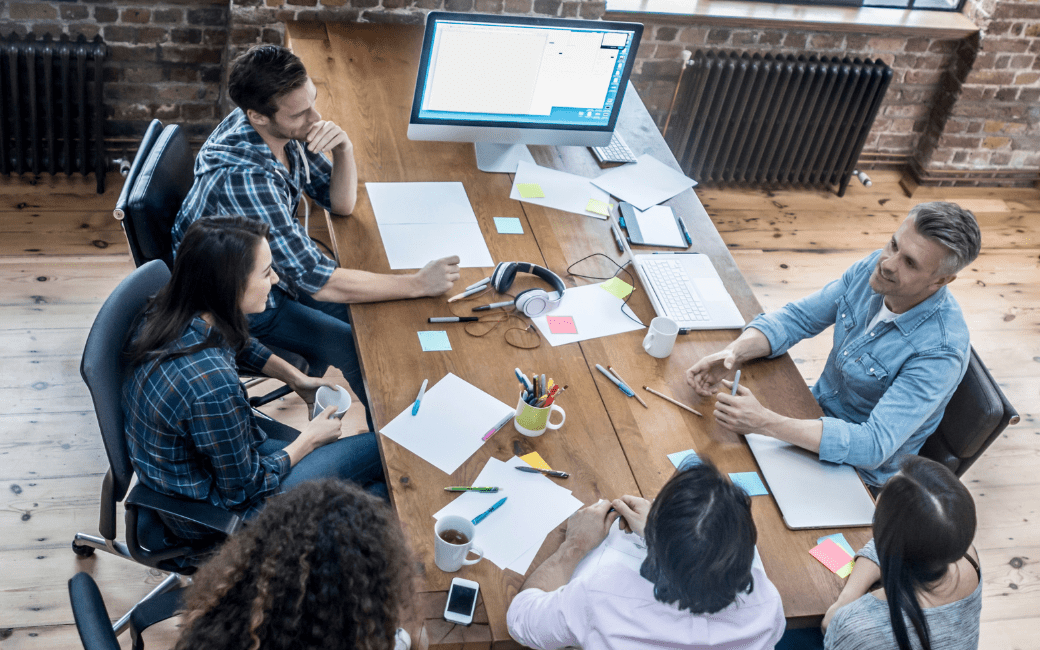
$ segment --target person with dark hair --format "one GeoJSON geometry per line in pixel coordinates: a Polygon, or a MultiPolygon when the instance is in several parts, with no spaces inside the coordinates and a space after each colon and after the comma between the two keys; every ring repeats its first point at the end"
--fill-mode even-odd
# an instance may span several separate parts
{"type": "Polygon", "coordinates": [[[968,650],[978,648],[980,624],[982,583],[977,554],[971,546],[976,530],[976,510],[970,493],[950,470],[937,462],[911,455],[901,462],[899,472],[889,479],[880,494],[873,521],[874,539],[858,552],[855,567],[839,597],[824,616],[824,647],[829,650],[968,650]],[[867,593],[879,581],[883,588],[867,593]]]}
{"type": "Polygon", "coordinates": [[[916,205],[884,248],[853,264],[842,276],[811,295],[771,313],[758,315],[738,338],[721,351],[704,357],[687,371],[687,383],[705,398],[718,393],[714,414],[719,425],[740,435],[755,431],[818,453],[821,460],[854,466],[867,484],[878,487],[895,473],[899,458],[916,453],[940,422],[946,406],[965,373],[970,359],[969,333],[961,309],[947,287],[980,252],[981,236],[974,214],[952,203],[936,202],[916,205]],[[833,346],[822,374],[811,390],[825,416],[810,420],[788,417],[763,407],[745,385],[733,396],[718,386],[733,387],[723,376],[758,357],[776,358],[801,340],[815,336],[834,325],[833,346]]]}
{"type": "Polygon", "coordinates": [[[183,629],[176,650],[400,650],[428,648],[428,640],[411,600],[417,588],[411,554],[404,541],[401,529],[387,504],[348,484],[333,480],[314,481],[273,499],[252,525],[230,538],[217,555],[199,569],[185,595],[183,629]]]}
{"type": "Polygon", "coordinates": [[[662,489],[655,501],[627,495],[611,502],[602,501],[579,510],[569,519],[565,541],[526,581],[506,612],[511,637],[529,647],[545,650],[575,646],[588,650],[627,650],[650,647],[689,649],[700,648],[771,649],[784,632],[785,620],[779,593],[766,575],[755,547],[757,532],[751,513],[750,496],[722,475],[710,461],[690,458],[662,489]],[[628,532],[613,524],[620,518],[628,532]]]}
{"type": "MultiPolygon", "coordinates": [[[[355,480],[385,494],[381,462],[373,432],[344,438],[333,406],[318,415],[300,432],[271,420],[256,418],[238,376],[239,367],[283,380],[309,403],[320,386],[334,384],[307,376],[250,337],[246,315],[264,311],[269,293],[279,278],[273,269],[266,224],[239,217],[214,217],[198,220],[188,229],[168,284],[150,301],[125,352],[127,370],[122,397],[129,458],[142,484],[167,495],[206,502],[238,512],[248,519],[256,515],[267,497],[314,478],[333,477],[355,480]]],[[[207,535],[206,529],[180,518],[163,517],[173,534],[189,540],[207,535]]]]}
{"type": "Polygon", "coordinates": [[[336,123],[323,120],[314,106],[317,92],[300,59],[284,47],[258,44],[233,61],[229,74],[228,96],[239,106],[220,123],[202,146],[195,163],[195,181],[179,211],[171,233],[176,256],[189,224],[206,215],[240,215],[269,225],[274,266],[282,281],[271,294],[268,311],[250,317],[250,332],[262,342],[299,354],[313,364],[332,365],[341,371],[362,404],[368,404],[352,335],[347,304],[441,295],[449,290],[459,277],[458,256],[431,261],[414,274],[377,274],[339,267],[319,250],[295,215],[304,193],[335,216],[352,213],[357,199],[357,172],[351,139],[336,123]]]}

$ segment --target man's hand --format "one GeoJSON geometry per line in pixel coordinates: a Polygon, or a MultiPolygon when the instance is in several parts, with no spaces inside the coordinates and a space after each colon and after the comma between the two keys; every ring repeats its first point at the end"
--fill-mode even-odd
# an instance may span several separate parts
{"type": "Polygon", "coordinates": [[[721,351],[704,357],[687,370],[686,378],[688,384],[700,395],[708,397],[718,392],[718,384],[725,375],[734,369],[737,364],[736,354],[728,347],[721,351]]]}
{"type": "MultiPolygon", "coordinates": [[[[736,396],[732,395],[728,390],[718,394],[714,413],[716,420],[723,428],[742,435],[749,433],[768,433],[769,428],[776,418],[776,414],[762,406],[758,400],[746,386],[740,385],[736,396]]],[[[728,389],[732,389],[733,382],[723,379],[722,384],[728,389]]]]}
{"type": "Polygon", "coordinates": [[[352,149],[352,144],[345,131],[332,121],[318,121],[311,127],[306,136],[307,147],[312,153],[329,152],[337,148],[346,151],[352,149]]]}
{"type": "Polygon", "coordinates": [[[613,501],[612,506],[620,516],[622,520],[620,525],[623,530],[635,533],[644,538],[646,520],[651,506],[651,501],[637,496],[626,495],[613,501]]]}
{"type": "Polygon", "coordinates": [[[600,544],[606,537],[610,528],[618,514],[609,512],[612,503],[605,500],[601,500],[576,512],[568,519],[568,525],[564,544],[570,546],[576,550],[583,556],[600,544]]]}
{"type": "Polygon", "coordinates": [[[439,296],[450,290],[455,282],[460,278],[459,266],[460,258],[456,256],[451,256],[429,262],[414,275],[418,289],[418,295],[423,297],[430,296],[439,296]]]}

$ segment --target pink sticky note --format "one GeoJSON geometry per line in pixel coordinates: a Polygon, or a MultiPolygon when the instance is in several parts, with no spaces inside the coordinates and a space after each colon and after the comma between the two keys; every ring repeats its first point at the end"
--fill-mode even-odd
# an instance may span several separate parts
{"type": "Polygon", "coordinates": [[[547,322],[550,331],[555,334],[577,334],[577,329],[572,317],[568,316],[547,316],[547,322]]]}
{"type": "Polygon", "coordinates": [[[822,543],[810,550],[809,553],[817,559],[833,572],[837,573],[845,567],[850,562],[851,558],[846,551],[839,546],[831,539],[827,539],[822,543]]]}

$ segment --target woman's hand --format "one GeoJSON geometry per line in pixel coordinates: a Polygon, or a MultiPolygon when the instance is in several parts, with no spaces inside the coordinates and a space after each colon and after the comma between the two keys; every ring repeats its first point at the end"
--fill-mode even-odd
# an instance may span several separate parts
{"type": "Polygon", "coordinates": [[[289,381],[290,388],[302,398],[307,405],[308,415],[312,414],[317,391],[320,387],[325,386],[334,390],[338,388],[338,385],[332,381],[317,377],[311,377],[301,373],[290,382],[289,381]]]}

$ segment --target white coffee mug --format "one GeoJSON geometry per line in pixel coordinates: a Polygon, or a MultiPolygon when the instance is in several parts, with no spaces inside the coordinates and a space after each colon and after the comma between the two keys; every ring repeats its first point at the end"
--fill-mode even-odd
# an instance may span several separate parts
{"type": "Polygon", "coordinates": [[[644,350],[650,355],[657,358],[666,358],[671,354],[679,331],[678,324],[672,319],[665,317],[656,317],[650,322],[649,330],[643,342],[644,350]]]}
{"type": "Polygon", "coordinates": [[[344,387],[340,386],[333,388],[326,386],[320,386],[316,392],[315,400],[312,417],[316,417],[323,412],[327,408],[331,406],[336,406],[336,411],[333,417],[342,418],[350,406],[352,401],[349,393],[344,387]]]}
{"type": "Polygon", "coordinates": [[[454,515],[448,515],[440,519],[435,525],[435,564],[444,572],[457,572],[462,566],[475,564],[483,558],[483,550],[473,545],[475,533],[475,527],[470,520],[454,515]],[[456,531],[465,537],[467,541],[463,543],[450,543],[440,536],[446,531],[456,531]],[[476,559],[466,559],[470,551],[478,555],[476,559]]]}

